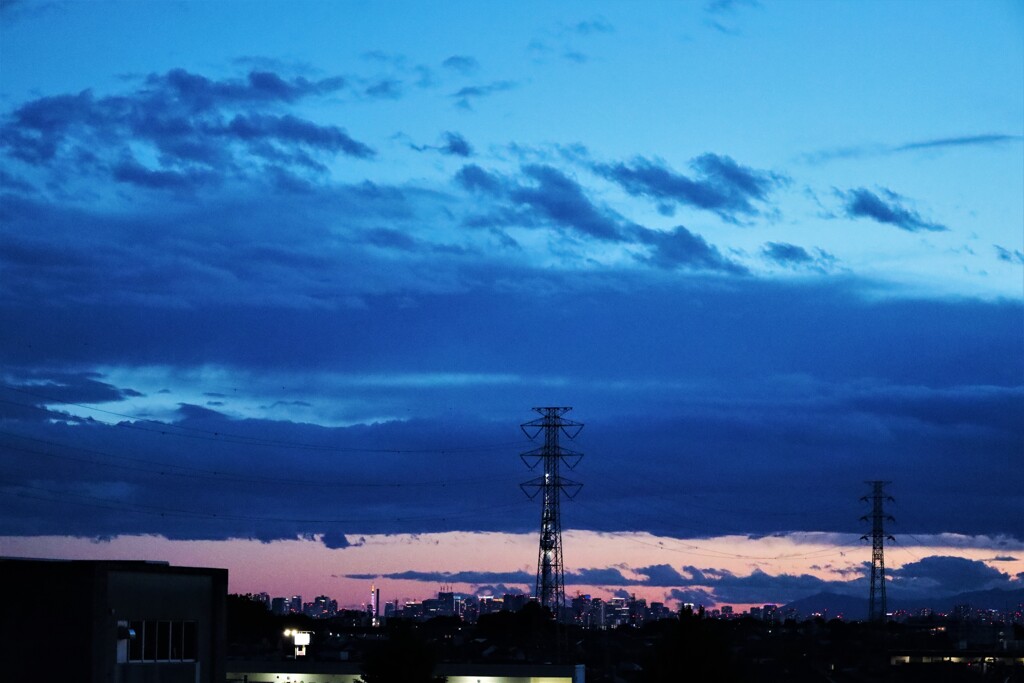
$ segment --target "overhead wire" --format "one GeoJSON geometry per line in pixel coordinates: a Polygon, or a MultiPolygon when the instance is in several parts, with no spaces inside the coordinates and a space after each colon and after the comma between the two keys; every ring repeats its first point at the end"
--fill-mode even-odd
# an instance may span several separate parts
{"type": "Polygon", "coordinates": [[[87,453],[125,462],[130,464],[103,463],[93,460],[17,446],[9,443],[0,443],[0,454],[6,449],[41,456],[104,467],[115,467],[165,476],[211,479],[262,484],[313,486],[331,488],[388,488],[446,486],[509,478],[513,477],[480,477],[412,482],[397,482],[383,483],[301,479],[278,477],[261,477],[193,467],[114,454],[103,451],[65,444],[45,439],[27,436],[0,430],[0,435],[22,439],[54,447],[87,453]],[[146,467],[132,463],[145,463],[153,467],[146,467]]]}
{"type": "Polygon", "coordinates": [[[15,490],[10,491],[10,495],[53,503],[66,503],[123,512],[128,511],[165,517],[182,517],[212,519],[232,521],[294,523],[311,524],[367,524],[418,521],[440,521],[471,516],[475,517],[522,505],[520,502],[496,505],[456,513],[439,515],[420,515],[397,517],[351,518],[310,518],[239,515],[230,513],[219,513],[163,507],[124,501],[119,501],[74,492],[54,490],[22,483],[6,481],[15,490]],[[27,494],[19,488],[46,494],[52,497],[27,494]],[[79,499],[73,501],[68,496],[79,499]]]}
{"type": "MultiPolygon", "coordinates": [[[[0,384],[3,388],[39,399],[47,403],[66,405],[133,421],[133,423],[109,422],[93,418],[89,419],[104,425],[164,435],[203,439],[236,445],[259,446],[325,452],[397,454],[454,454],[506,449],[532,442],[519,441],[456,447],[421,449],[375,448],[340,446],[255,437],[161,421],[74,402],[7,384],[0,384]],[[156,426],[152,428],[141,427],[138,423],[156,426]]],[[[203,478],[263,484],[358,488],[392,488],[426,486],[443,486],[480,481],[494,481],[494,477],[402,483],[343,482],[244,475],[129,457],[8,432],[0,432],[3,435],[131,463],[118,465],[7,444],[5,448],[41,456],[99,466],[114,466],[166,476],[203,478]]],[[[164,516],[184,516],[239,521],[309,523],[360,523],[422,521],[476,515],[479,511],[439,517],[408,517],[353,520],[277,518],[248,516],[169,509],[85,496],[86,501],[59,501],[125,511],[125,504],[133,511],[164,516]]],[[[679,541],[680,547],[645,541],[634,536],[625,536],[627,541],[669,551],[719,559],[772,560],[826,557],[859,547],[854,545],[821,549],[804,553],[784,553],[772,556],[731,553],[679,541]]],[[[799,517],[811,514],[804,511],[746,511],[751,514],[799,517]]],[[[738,512],[733,508],[722,508],[692,501],[693,506],[720,512],[738,512]]],[[[0,399],[4,403],[50,412],[36,404],[0,399]]],[[[60,496],[69,494],[20,485],[24,488],[60,496]]],[[[49,499],[21,492],[20,496],[53,502],[49,499]]],[[[483,510],[492,510],[511,506],[491,506],[483,510]]],[[[670,500],[678,504],[678,495],[670,500]]]]}

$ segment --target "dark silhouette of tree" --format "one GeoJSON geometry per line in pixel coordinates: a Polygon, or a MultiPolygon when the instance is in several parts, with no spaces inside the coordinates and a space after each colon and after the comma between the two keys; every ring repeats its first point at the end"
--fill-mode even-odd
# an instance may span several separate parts
{"type": "Polygon", "coordinates": [[[433,649],[417,632],[414,625],[400,621],[389,624],[387,639],[368,652],[363,664],[363,672],[359,680],[363,683],[446,683],[447,677],[435,675],[436,655],[433,649]]]}

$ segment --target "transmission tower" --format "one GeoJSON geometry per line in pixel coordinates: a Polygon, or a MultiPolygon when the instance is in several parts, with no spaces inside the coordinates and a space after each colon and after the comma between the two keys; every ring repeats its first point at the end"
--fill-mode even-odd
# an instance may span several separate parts
{"type": "Polygon", "coordinates": [[[871,535],[865,534],[861,540],[867,540],[870,536],[872,543],[872,562],[869,601],[869,621],[885,621],[887,613],[886,589],[884,555],[884,543],[886,539],[896,541],[891,535],[886,535],[884,529],[884,521],[895,522],[893,516],[884,514],[884,502],[894,502],[893,498],[885,494],[884,487],[891,482],[881,481],[867,481],[872,487],[872,495],[862,497],[861,501],[872,503],[872,514],[861,517],[862,522],[871,519],[872,527],[871,535]]]}
{"type": "Polygon", "coordinates": [[[542,416],[521,425],[522,430],[531,441],[543,432],[545,441],[541,447],[520,454],[523,461],[532,471],[542,464],[542,475],[520,485],[531,501],[540,495],[542,501],[541,522],[535,594],[541,606],[548,608],[555,619],[559,619],[565,601],[560,512],[560,501],[562,496],[572,500],[583,485],[562,477],[559,472],[561,464],[573,470],[584,455],[559,446],[560,434],[574,440],[585,425],[563,417],[572,407],[533,407],[542,416]]]}

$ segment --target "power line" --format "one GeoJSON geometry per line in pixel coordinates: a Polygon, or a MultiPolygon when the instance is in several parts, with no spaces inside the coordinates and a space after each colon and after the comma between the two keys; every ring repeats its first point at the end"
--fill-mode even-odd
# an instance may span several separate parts
{"type": "Polygon", "coordinates": [[[22,439],[55,447],[88,453],[129,463],[145,463],[154,467],[147,467],[130,464],[103,463],[85,458],[81,458],[17,446],[12,444],[0,444],[0,454],[3,449],[102,467],[114,467],[166,476],[189,478],[222,480],[262,484],[312,486],[331,488],[390,488],[444,486],[512,478],[513,477],[481,477],[415,482],[376,483],[327,480],[310,480],[275,477],[261,477],[240,475],[227,472],[192,467],[113,454],[102,451],[64,444],[48,440],[8,432],[0,431],[0,435],[22,439]]]}
{"type": "Polygon", "coordinates": [[[165,517],[184,517],[231,521],[295,523],[310,524],[373,524],[385,522],[436,521],[467,517],[477,517],[512,507],[519,507],[520,503],[512,503],[490,506],[453,514],[413,516],[386,518],[382,517],[339,519],[272,517],[216,513],[163,507],[115,500],[66,491],[59,491],[6,480],[5,483],[17,489],[25,489],[54,496],[50,497],[35,496],[17,490],[11,495],[54,503],[65,503],[105,509],[121,512],[134,512],[165,517]],[[71,501],[68,496],[80,499],[71,501]]]}

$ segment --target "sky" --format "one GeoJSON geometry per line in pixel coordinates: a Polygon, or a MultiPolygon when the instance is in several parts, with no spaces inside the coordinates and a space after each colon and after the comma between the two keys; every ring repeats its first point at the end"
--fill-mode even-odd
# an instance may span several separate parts
{"type": "Polygon", "coordinates": [[[518,455],[537,446],[520,429],[538,406],[567,406],[584,428],[569,446],[586,454],[570,476],[584,486],[562,509],[567,592],[719,604],[783,603],[825,590],[867,595],[869,481],[888,481],[890,597],[1024,586],[1024,47],[1024,10],[1019,2],[510,2],[4,2],[0,3],[0,556],[156,560],[229,568],[230,591],[333,596],[346,606],[363,603],[373,582],[385,600],[428,597],[444,585],[478,595],[533,590],[540,509],[518,486],[534,476],[518,455]]]}

